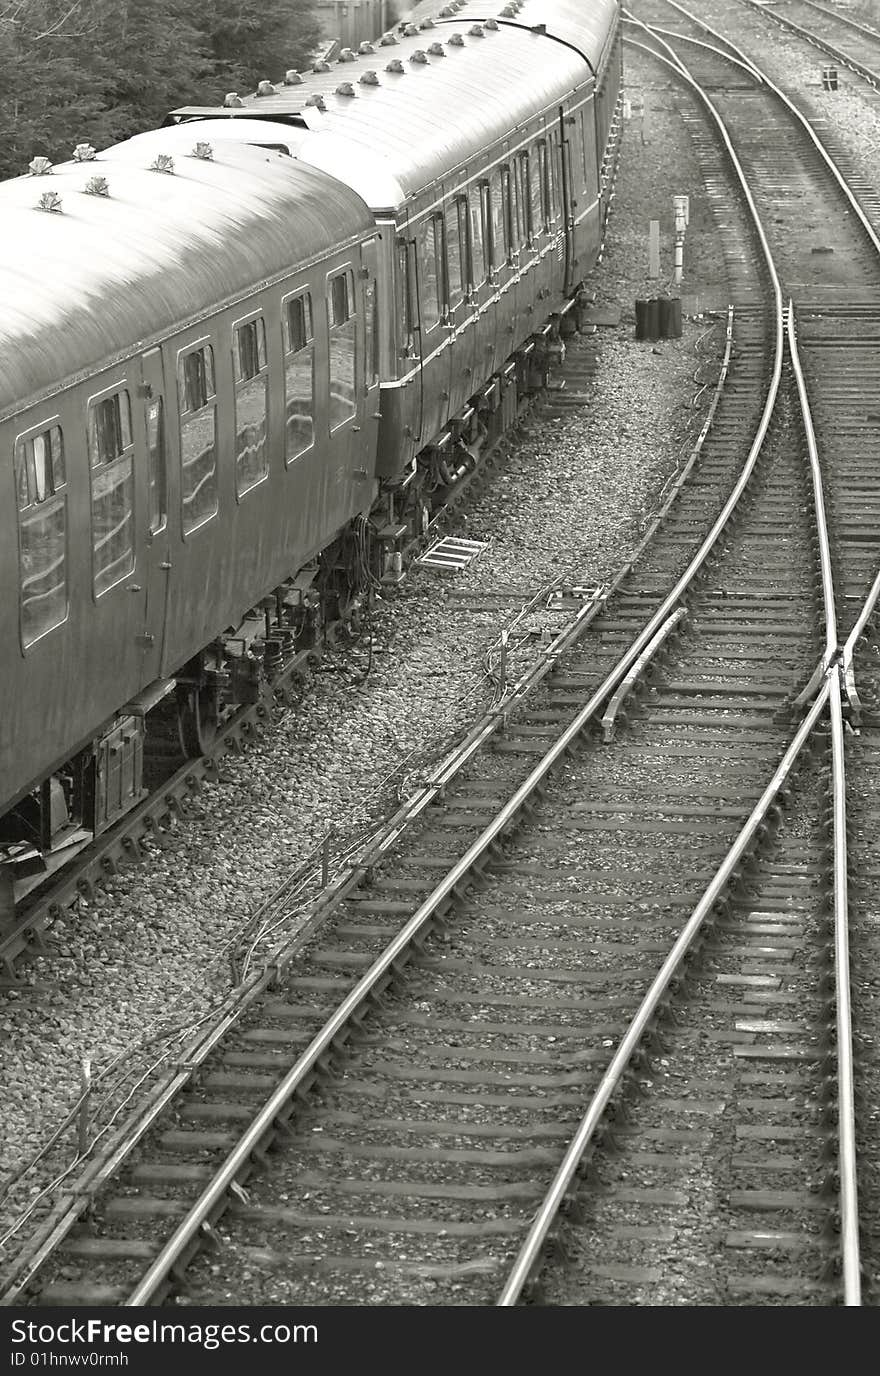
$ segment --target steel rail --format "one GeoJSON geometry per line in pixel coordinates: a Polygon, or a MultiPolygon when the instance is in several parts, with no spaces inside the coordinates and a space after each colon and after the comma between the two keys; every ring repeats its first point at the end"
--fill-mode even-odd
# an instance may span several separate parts
{"type": "Polygon", "coordinates": [[[840,1183],[841,1255],[845,1302],[849,1306],[861,1305],[860,1249],[859,1244],[852,1007],[849,950],[845,753],[841,697],[841,676],[837,671],[839,658],[833,582],[820,460],[805,379],[799,355],[794,305],[790,299],[788,310],[788,332],[789,348],[801,406],[808,449],[819,540],[826,627],[826,649],[823,666],[830,683],[830,710],[832,757],[833,857],[833,900],[837,1079],[838,1093],[838,1167],[840,1183]]]}
{"type": "Polygon", "coordinates": [[[825,621],[825,652],[822,660],[824,673],[829,670],[838,653],[838,641],[833,574],[831,563],[830,544],[824,496],[822,473],[808,393],[798,350],[794,303],[788,299],[788,345],[801,408],[807,445],[817,528],[825,621]]]}
{"type": "Polygon", "coordinates": [[[824,710],[831,692],[831,679],[826,679],[813,704],[786,750],[771,779],[724,860],[677,938],[616,1050],[580,1123],[513,1265],[497,1304],[506,1308],[515,1304],[537,1260],[561,1205],[571,1185],[584,1152],[595,1132],[608,1104],[663,997],[695,938],[746,852],[824,710]]]}
{"type": "Polygon", "coordinates": [[[829,675],[832,755],[832,791],[834,847],[834,942],[836,986],[836,1041],[838,1108],[838,1162],[840,1201],[841,1260],[844,1288],[844,1301],[847,1306],[861,1306],[861,1285],[855,1117],[855,1085],[849,945],[845,755],[840,678],[836,672],[829,675]]]}
{"type": "Polygon", "coordinates": [[[616,727],[616,718],[623,703],[634,687],[639,677],[658,652],[669,636],[687,617],[687,608],[679,607],[660,628],[632,666],[612,695],[601,721],[604,742],[609,743],[614,739],[616,727]]]}
{"type": "Polygon", "coordinates": [[[880,597],[880,570],[875,577],[866,601],[842,650],[840,665],[847,702],[855,725],[859,725],[863,708],[858,692],[855,675],[854,654],[859,640],[863,634],[874,612],[880,597]]]}

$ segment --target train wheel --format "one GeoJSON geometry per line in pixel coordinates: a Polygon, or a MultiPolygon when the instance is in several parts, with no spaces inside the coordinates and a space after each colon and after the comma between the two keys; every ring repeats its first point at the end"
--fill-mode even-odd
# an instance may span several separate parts
{"type": "Polygon", "coordinates": [[[209,752],[216,739],[219,720],[219,716],[216,692],[205,687],[178,686],[178,726],[181,749],[188,758],[196,758],[209,752]]]}

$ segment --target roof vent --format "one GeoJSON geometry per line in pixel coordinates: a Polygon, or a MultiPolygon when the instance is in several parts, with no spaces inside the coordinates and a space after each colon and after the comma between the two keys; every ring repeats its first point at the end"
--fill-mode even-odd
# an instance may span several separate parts
{"type": "Polygon", "coordinates": [[[95,160],[96,156],[96,150],[91,144],[84,142],[76,145],[73,151],[73,159],[79,162],[83,162],[95,160]]]}
{"type": "Polygon", "coordinates": [[[109,186],[106,178],[102,176],[94,176],[87,181],[84,188],[85,194],[96,196],[109,197],[109,186]]]}
{"type": "Polygon", "coordinates": [[[448,40],[448,46],[464,46],[464,39],[461,33],[455,31],[448,40]]]}
{"type": "Polygon", "coordinates": [[[38,209],[49,212],[62,213],[62,203],[59,194],[53,191],[49,191],[41,195],[37,204],[38,209]]]}
{"type": "Polygon", "coordinates": [[[385,71],[393,73],[404,73],[405,69],[400,59],[392,59],[386,66],[385,71]]]}
{"type": "Polygon", "coordinates": [[[259,97],[264,97],[276,94],[276,88],[272,82],[267,80],[261,80],[258,84],[255,95],[259,97]]]}
{"type": "Polygon", "coordinates": [[[428,63],[428,57],[424,50],[417,50],[410,56],[409,60],[414,63],[420,64],[424,64],[428,63]]]}
{"type": "Polygon", "coordinates": [[[354,86],[351,82],[343,82],[336,87],[335,94],[341,97],[354,97],[356,94],[354,86]]]}
{"type": "Polygon", "coordinates": [[[381,46],[388,46],[397,45],[398,40],[395,34],[391,33],[383,34],[379,40],[381,46]]]}
{"type": "Polygon", "coordinates": [[[358,53],[362,55],[371,54],[375,52],[375,45],[371,42],[367,41],[363,41],[359,44],[358,53]]]}
{"type": "Polygon", "coordinates": [[[320,60],[314,63],[311,69],[313,73],[325,73],[330,71],[330,64],[320,60]]]}
{"type": "Polygon", "coordinates": [[[225,108],[234,107],[244,107],[244,101],[238,96],[237,92],[231,92],[226,94],[223,103],[225,108]]]}
{"type": "Polygon", "coordinates": [[[376,86],[380,84],[378,75],[375,70],[371,69],[364,72],[359,78],[359,84],[370,85],[376,86]]]}
{"type": "Polygon", "coordinates": [[[153,170],[162,173],[172,175],[174,174],[174,162],[173,157],[167,154],[158,154],[155,160],[149,166],[149,170],[153,170]]]}
{"type": "Polygon", "coordinates": [[[339,53],[337,61],[341,63],[348,63],[356,60],[356,55],[350,47],[345,47],[339,53]]]}
{"type": "Polygon", "coordinates": [[[307,98],[305,103],[307,107],[312,106],[323,112],[326,111],[326,107],[323,96],[319,94],[313,94],[307,98]]]}
{"type": "Polygon", "coordinates": [[[28,169],[30,174],[34,176],[49,175],[52,171],[53,165],[50,160],[44,157],[35,157],[29,164],[28,169]]]}
{"type": "Polygon", "coordinates": [[[434,42],[429,46],[428,53],[433,56],[440,57],[445,57],[446,53],[443,44],[440,42],[434,42]]]}
{"type": "Polygon", "coordinates": [[[289,69],[285,72],[284,79],[284,85],[291,85],[302,84],[303,78],[301,74],[295,69],[289,69]]]}
{"type": "Polygon", "coordinates": [[[209,142],[199,141],[194,146],[191,155],[201,160],[213,161],[213,150],[212,146],[209,142]]]}
{"type": "Polygon", "coordinates": [[[484,30],[481,24],[476,24],[472,25],[468,32],[469,36],[478,37],[484,36],[484,30]]]}

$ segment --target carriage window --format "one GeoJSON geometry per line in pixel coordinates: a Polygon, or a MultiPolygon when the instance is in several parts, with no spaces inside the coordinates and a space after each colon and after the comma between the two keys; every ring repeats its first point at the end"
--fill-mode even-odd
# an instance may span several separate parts
{"type": "Polygon", "coordinates": [[[587,117],[587,107],[581,107],[580,120],[584,175],[584,187],[594,195],[598,180],[595,146],[587,117]]]}
{"type": "Polygon", "coordinates": [[[166,460],[164,416],[164,400],[160,397],[147,402],[146,413],[146,423],[149,464],[149,531],[154,534],[164,527],[167,516],[166,460]]]}
{"type": "Polygon", "coordinates": [[[432,215],[420,226],[417,241],[419,284],[422,309],[421,325],[426,332],[439,323],[442,311],[441,301],[443,290],[443,255],[442,218],[432,215]]]}
{"type": "Polygon", "coordinates": [[[471,229],[470,237],[471,255],[471,281],[474,287],[480,286],[486,279],[486,265],[489,254],[488,232],[489,228],[489,186],[487,182],[483,182],[471,189],[469,195],[469,210],[471,229]]]}
{"type": "Polygon", "coordinates": [[[365,334],[365,381],[368,387],[378,381],[379,365],[379,342],[376,285],[375,278],[371,278],[365,283],[364,296],[365,334]]]}
{"type": "Polygon", "coordinates": [[[404,357],[410,354],[414,347],[414,318],[412,291],[413,286],[410,262],[410,245],[404,240],[397,240],[398,258],[398,316],[400,332],[400,347],[404,357]]]}
{"type": "Polygon", "coordinates": [[[329,372],[330,402],[329,414],[330,430],[334,430],[356,413],[356,322],[353,274],[349,268],[328,280],[329,372]]]}
{"type": "Polygon", "coordinates": [[[507,261],[510,248],[509,225],[509,171],[505,166],[492,174],[491,185],[492,213],[493,267],[497,268],[507,261]]]}
{"type": "Polygon", "coordinates": [[[238,326],[234,328],[233,362],[235,389],[236,453],[236,492],[239,497],[268,476],[267,411],[268,379],[265,328],[262,316],[238,326]]]}
{"type": "Polygon", "coordinates": [[[532,208],[533,224],[536,229],[545,231],[549,229],[551,216],[550,207],[549,172],[547,142],[542,140],[537,144],[537,176],[533,179],[532,194],[532,208]]]}
{"type": "Polygon", "coordinates": [[[39,433],[16,441],[14,453],[14,473],[19,525],[19,601],[22,645],[26,648],[46,632],[65,621],[68,610],[66,529],[66,480],[62,432],[56,424],[39,433]]]}
{"type": "Polygon", "coordinates": [[[89,404],[88,418],[89,456],[90,460],[93,564],[93,583],[95,595],[100,596],[129,573],[134,566],[133,481],[133,451],[129,394],[125,389],[89,404]]]}
{"type": "Polygon", "coordinates": [[[529,153],[525,152],[519,155],[517,161],[517,206],[520,243],[525,241],[530,243],[534,234],[531,202],[532,192],[532,182],[529,153]]]}
{"type": "Polygon", "coordinates": [[[182,524],[184,533],[189,533],[218,512],[216,464],[216,394],[213,349],[209,344],[180,356],[178,365],[180,408],[182,524]]]}
{"type": "Polygon", "coordinates": [[[284,337],[285,367],[285,457],[288,464],[312,446],[314,439],[314,341],[311,296],[309,292],[287,300],[282,314],[284,337]]]}
{"type": "MultiPolygon", "coordinates": [[[[453,310],[461,301],[464,289],[463,282],[467,262],[466,239],[462,240],[462,225],[459,209],[461,198],[457,198],[447,209],[446,216],[447,275],[447,304],[449,310],[453,310]]],[[[466,222],[464,228],[466,236],[466,222]]]]}
{"type": "Polygon", "coordinates": [[[517,219],[516,190],[516,181],[507,165],[501,168],[502,199],[505,222],[505,232],[508,260],[520,246],[517,219]]]}

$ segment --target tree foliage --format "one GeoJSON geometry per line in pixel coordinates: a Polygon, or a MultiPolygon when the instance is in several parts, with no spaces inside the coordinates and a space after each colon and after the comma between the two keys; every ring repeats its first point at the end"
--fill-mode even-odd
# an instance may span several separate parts
{"type": "Polygon", "coordinates": [[[319,43],[319,29],[310,0],[141,0],[0,0],[0,178],[22,174],[33,156],[44,155],[55,161],[68,157],[77,142],[87,141],[99,148],[161,122],[168,110],[179,104],[218,102],[227,90],[252,91],[261,78],[279,79],[287,67],[304,67],[319,43]]]}

